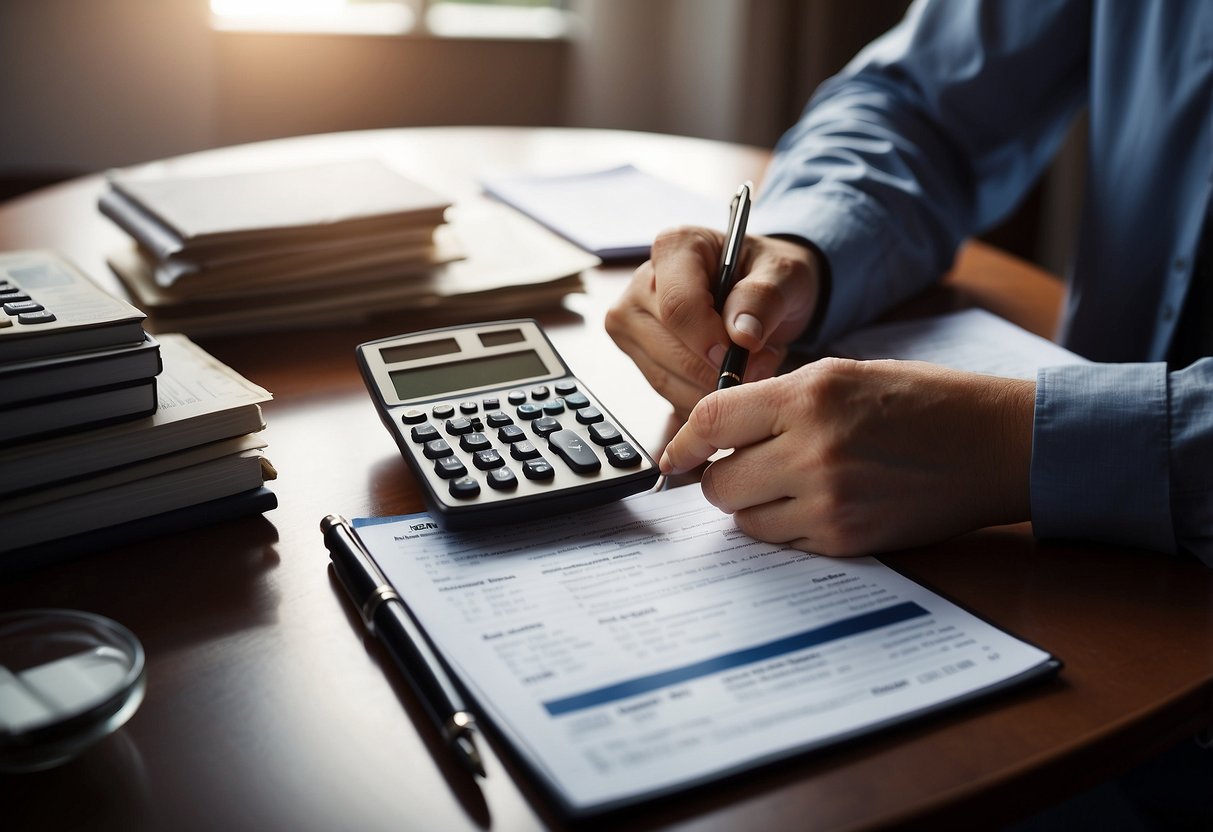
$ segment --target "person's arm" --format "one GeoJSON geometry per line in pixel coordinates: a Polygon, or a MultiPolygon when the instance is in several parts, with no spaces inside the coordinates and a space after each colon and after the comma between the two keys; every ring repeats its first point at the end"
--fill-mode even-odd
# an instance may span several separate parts
{"type": "Polygon", "coordinates": [[[1189,552],[1213,567],[1213,384],[1213,358],[1205,358],[1182,370],[1168,373],[1165,364],[1093,364],[1047,368],[1038,373],[1031,475],[1032,520],[1037,537],[1096,540],[1166,552],[1189,552]]]}
{"type": "MultiPolygon", "coordinates": [[[[1090,21],[1087,4],[1056,0],[1030,2],[917,2],[900,24],[857,56],[845,70],[818,89],[800,122],[781,139],[749,223],[752,234],[794,234],[810,240],[825,257],[831,277],[831,297],[821,325],[811,334],[816,346],[870,320],[935,281],[946,271],[961,240],[998,222],[1026,193],[1061,143],[1070,122],[1085,101],[1090,21]]],[[[744,280],[736,286],[738,313],[746,308],[744,280]]]]}

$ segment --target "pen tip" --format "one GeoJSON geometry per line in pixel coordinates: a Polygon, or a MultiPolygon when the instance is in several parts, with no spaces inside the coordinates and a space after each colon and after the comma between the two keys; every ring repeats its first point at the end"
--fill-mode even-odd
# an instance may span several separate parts
{"type": "Polygon", "coordinates": [[[466,735],[455,738],[454,743],[459,751],[461,759],[466,767],[474,774],[482,778],[487,776],[481,758],[471,737],[466,735]]]}

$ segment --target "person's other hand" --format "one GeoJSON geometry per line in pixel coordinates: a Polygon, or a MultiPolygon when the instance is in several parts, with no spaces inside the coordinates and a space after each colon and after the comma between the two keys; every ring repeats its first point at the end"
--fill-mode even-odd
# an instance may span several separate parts
{"type": "Polygon", "coordinates": [[[713,301],[723,241],[722,233],[694,226],[662,232],[652,246],[651,259],[638,268],[627,288],[606,315],[606,329],[623,351],[630,356],[656,391],[671,403],[683,418],[706,393],[714,389],[725,352],[731,341],[752,352],[745,378],[752,380],[771,376],[782,361],[789,343],[804,331],[816,306],[820,281],[820,267],[811,248],[787,240],[759,237],[747,237],[739,266],[739,276],[720,316],[715,312],[713,301]]]}
{"type": "Polygon", "coordinates": [[[824,359],[778,377],[715,392],[701,400],[664,452],[660,464],[665,473],[680,473],[698,467],[719,449],[736,448],[731,455],[710,463],[701,480],[709,502],[734,516],[739,527],[753,537],[827,555],[860,555],[937,541],[985,526],[1029,519],[1029,477],[1035,382],[966,373],[919,362],[824,359]]]}

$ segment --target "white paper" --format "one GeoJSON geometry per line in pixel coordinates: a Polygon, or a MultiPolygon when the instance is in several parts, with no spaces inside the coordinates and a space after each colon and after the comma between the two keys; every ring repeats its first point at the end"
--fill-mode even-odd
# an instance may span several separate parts
{"type": "Polygon", "coordinates": [[[1074,363],[1088,363],[1086,359],[1046,339],[1029,332],[984,310],[969,309],[938,316],[870,326],[856,331],[833,342],[828,350],[829,354],[861,359],[888,358],[925,361],[957,369],[1011,378],[1035,379],[1039,368],[1074,363]]]}
{"type": "Polygon", "coordinates": [[[728,197],[716,201],[644,172],[630,165],[610,169],[564,175],[526,175],[489,177],[483,182],[486,192],[521,211],[588,251],[604,259],[634,259],[647,257],[651,244],[660,231],[680,225],[699,225],[723,230],[729,214],[728,197]]]}
{"type": "Polygon", "coordinates": [[[358,533],[440,650],[491,718],[577,812],[624,803],[841,739],[937,706],[1043,667],[1050,657],[949,603],[871,558],[831,559],[749,539],[692,486],[621,501],[592,511],[462,536],[440,530],[424,516],[354,521],[358,533]]]}

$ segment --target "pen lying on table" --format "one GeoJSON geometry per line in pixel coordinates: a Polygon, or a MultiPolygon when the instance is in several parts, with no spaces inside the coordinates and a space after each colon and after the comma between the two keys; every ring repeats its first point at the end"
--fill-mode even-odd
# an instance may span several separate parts
{"type": "MultiPolygon", "coordinates": [[[[751,184],[747,182],[740,186],[733,198],[715,293],[715,310],[722,314],[726,299],[736,281],[736,272],[741,255],[751,203],[751,184]]],[[[749,351],[731,342],[723,361],[718,378],[717,389],[723,389],[741,384],[748,361],[749,351]]]]}
{"type": "Polygon", "coordinates": [[[321,529],[337,575],[368,630],[384,643],[394,662],[412,686],[447,743],[469,771],[483,778],[486,774],[474,740],[475,732],[474,718],[464,705],[462,698],[404,603],[382,574],[345,519],[337,515],[327,515],[321,522],[321,529]]]}

